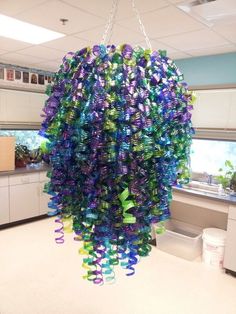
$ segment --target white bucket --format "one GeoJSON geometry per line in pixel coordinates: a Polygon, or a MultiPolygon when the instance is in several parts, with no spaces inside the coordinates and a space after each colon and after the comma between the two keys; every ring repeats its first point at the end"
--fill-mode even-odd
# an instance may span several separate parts
{"type": "Polygon", "coordinates": [[[213,228],[208,228],[203,230],[203,254],[202,259],[204,263],[215,267],[221,269],[223,268],[224,251],[225,247],[226,235],[226,231],[221,229],[213,228]]]}

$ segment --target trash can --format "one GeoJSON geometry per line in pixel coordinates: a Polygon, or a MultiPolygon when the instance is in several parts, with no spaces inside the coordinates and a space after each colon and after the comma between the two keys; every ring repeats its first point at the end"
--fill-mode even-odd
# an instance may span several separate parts
{"type": "Polygon", "coordinates": [[[216,268],[223,269],[224,254],[226,238],[226,231],[221,229],[215,228],[208,228],[203,230],[203,250],[202,261],[206,264],[210,265],[216,268]]]}

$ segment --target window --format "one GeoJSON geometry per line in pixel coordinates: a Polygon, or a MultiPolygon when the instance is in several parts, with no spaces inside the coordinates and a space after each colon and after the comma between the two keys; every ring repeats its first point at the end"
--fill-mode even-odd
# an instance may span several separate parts
{"type": "Polygon", "coordinates": [[[191,166],[192,172],[197,173],[205,173],[213,175],[217,175],[219,168],[224,168],[224,164],[226,160],[230,160],[236,167],[236,142],[234,141],[213,140],[203,139],[193,139],[191,150],[191,166]]]}
{"type": "Polygon", "coordinates": [[[16,137],[16,142],[17,144],[21,144],[27,146],[30,150],[38,148],[43,140],[44,140],[43,137],[39,136],[38,134],[38,130],[0,130],[0,136],[12,136],[16,137]]]}

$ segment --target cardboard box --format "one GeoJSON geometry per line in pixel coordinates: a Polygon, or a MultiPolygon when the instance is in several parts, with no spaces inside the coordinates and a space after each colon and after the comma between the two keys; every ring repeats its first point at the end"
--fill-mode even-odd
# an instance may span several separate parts
{"type": "Polygon", "coordinates": [[[14,170],[15,168],[15,137],[0,137],[0,171],[7,171],[14,170]]]}

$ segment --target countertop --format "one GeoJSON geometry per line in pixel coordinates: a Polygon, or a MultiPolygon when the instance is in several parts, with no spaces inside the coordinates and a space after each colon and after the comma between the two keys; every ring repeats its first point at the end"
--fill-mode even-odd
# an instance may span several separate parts
{"type": "Polygon", "coordinates": [[[44,163],[40,163],[39,164],[35,164],[27,165],[26,167],[18,168],[14,169],[16,170],[8,171],[0,171],[0,176],[24,174],[35,172],[43,171],[47,171],[50,170],[50,166],[44,163]]]}
{"type": "Polygon", "coordinates": [[[192,190],[194,189],[189,189],[178,187],[173,187],[173,191],[175,191],[183,193],[194,196],[201,197],[217,201],[225,202],[230,203],[236,205],[236,195],[220,195],[211,193],[206,191],[207,192],[192,190]]]}
{"type": "MultiPolygon", "coordinates": [[[[175,191],[186,194],[209,199],[218,201],[230,203],[235,205],[236,203],[236,194],[235,196],[229,195],[220,195],[207,192],[192,190],[194,189],[189,189],[178,187],[173,187],[173,191],[175,191]]],[[[38,164],[33,164],[23,168],[16,168],[15,170],[11,171],[4,171],[0,172],[0,176],[12,175],[23,174],[31,173],[33,172],[46,171],[50,170],[50,166],[44,163],[40,163],[38,164]]]]}

